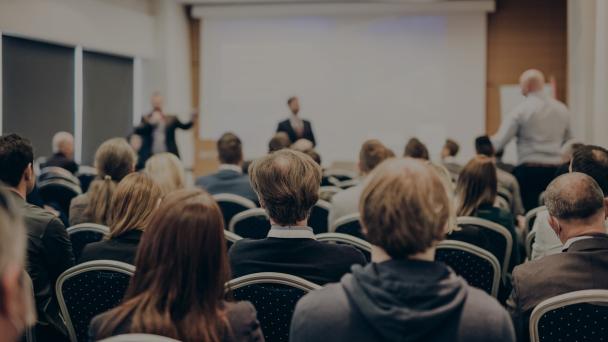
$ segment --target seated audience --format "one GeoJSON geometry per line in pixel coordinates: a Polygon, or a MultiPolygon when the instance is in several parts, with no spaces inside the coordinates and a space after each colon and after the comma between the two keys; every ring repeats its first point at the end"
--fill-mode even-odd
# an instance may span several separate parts
{"type": "MultiPolygon", "coordinates": [[[[335,194],[332,199],[332,206],[329,215],[328,222],[331,227],[340,217],[359,212],[359,199],[363,188],[363,184],[359,184],[335,194]]],[[[360,149],[358,166],[360,174],[364,178],[378,165],[383,161],[389,158],[395,157],[393,151],[384,145],[378,140],[372,139],[364,142],[360,149]]]]}
{"type": "Polygon", "coordinates": [[[417,159],[429,160],[429,153],[427,148],[419,139],[414,137],[409,140],[405,147],[404,153],[404,157],[408,157],[412,158],[417,159]]]}
{"type": "Polygon", "coordinates": [[[224,301],[225,292],[224,285],[230,276],[223,231],[223,219],[219,208],[211,196],[200,190],[179,190],[168,194],[152,217],[148,228],[142,238],[136,260],[136,271],[121,305],[94,318],[91,323],[90,331],[91,341],[128,333],[145,333],[165,336],[182,341],[264,341],[254,307],[248,302],[233,303],[224,301]]]}
{"type": "Polygon", "coordinates": [[[574,151],[584,146],[584,144],[574,139],[572,139],[563,144],[561,150],[561,154],[562,162],[559,166],[556,172],[555,177],[565,174],[569,173],[570,165],[574,151]]]}
{"type": "Polygon", "coordinates": [[[512,198],[511,211],[516,216],[525,214],[519,184],[516,178],[510,173],[498,167],[495,150],[489,137],[485,136],[481,136],[475,139],[475,146],[477,154],[486,156],[493,159],[497,167],[497,177],[498,187],[505,189],[510,193],[512,198]]]}
{"type": "Polygon", "coordinates": [[[513,318],[516,328],[523,340],[529,335],[527,327],[530,315],[535,306],[545,299],[569,292],[588,289],[608,289],[608,237],[603,223],[607,216],[606,202],[602,190],[594,179],[582,173],[575,172],[560,176],[551,182],[546,190],[545,200],[549,215],[549,223],[563,244],[563,252],[525,263],[515,268],[513,272],[513,290],[507,304],[513,318]]]}
{"type": "Polygon", "coordinates": [[[67,331],[59,314],[59,310],[55,297],[55,283],[59,275],[74,264],[74,257],[72,251],[72,246],[63,223],[51,213],[39,207],[27,203],[25,199],[27,194],[35,187],[35,175],[32,167],[34,158],[32,145],[29,141],[15,134],[0,136],[0,180],[8,187],[11,196],[17,207],[21,211],[27,232],[28,241],[27,270],[33,282],[39,324],[36,329],[37,341],[53,341],[66,339],[67,331]]]}
{"type": "Polygon", "coordinates": [[[306,223],[312,207],[318,201],[321,176],[321,169],[308,155],[292,150],[281,150],[254,161],[250,170],[251,183],[259,197],[259,202],[269,215],[272,227],[265,239],[259,240],[245,239],[237,241],[230,250],[230,261],[234,278],[257,272],[277,272],[295,275],[321,285],[330,282],[338,281],[347,272],[352,264],[365,264],[365,258],[361,252],[350,246],[325,243],[316,241],[313,231],[306,223]]]}
{"type": "MultiPolygon", "coordinates": [[[[605,197],[608,198],[608,150],[598,146],[588,145],[583,145],[575,150],[573,154],[570,167],[573,172],[580,172],[586,174],[594,179],[599,185],[603,192],[605,197]]],[[[559,238],[549,224],[549,214],[546,209],[538,213],[532,229],[536,233],[532,249],[531,259],[534,260],[548,255],[561,253],[563,245],[559,238]]]]}
{"type": "Polygon", "coordinates": [[[8,191],[0,188],[0,330],[2,334],[1,341],[13,342],[20,341],[23,332],[26,328],[35,324],[36,318],[32,298],[30,292],[29,285],[25,283],[23,270],[26,265],[26,234],[22,219],[17,214],[18,210],[11,199],[8,191]]]}
{"type": "Polygon", "coordinates": [[[368,178],[360,199],[363,226],[367,231],[367,236],[372,246],[372,264],[363,267],[354,265],[351,274],[344,276],[339,283],[329,285],[302,298],[297,304],[291,326],[291,342],[313,341],[514,341],[513,327],[508,315],[499,303],[481,290],[468,286],[466,281],[441,262],[434,262],[435,246],[445,236],[450,209],[448,194],[441,181],[430,165],[410,158],[384,161],[368,178]]]}
{"type": "Polygon", "coordinates": [[[271,153],[285,148],[289,148],[291,144],[291,141],[287,133],[283,132],[277,132],[271,139],[268,144],[268,153],[271,153]]]}
{"type": "Polygon", "coordinates": [[[58,132],[53,136],[52,145],[53,155],[47,159],[45,163],[41,165],[41,168],[50,167],[60,167],[74,174],[78,171],[79,167],[77,163],[74,160],[74,139],[71,133],[65,132],[58,132]]]}
{"type": "MultiPolygon", "coordinates": [[[[456,200],[456,212],[458,216],[474,216],[494,222],[504,227],[510,232],[513,242],[509,266],[509,270],[519,263],[520,258],[519,245],[515,228],[512,214],[505,210],[494,206],[494,204],[497,194],[497,174],[496,167],[492,159],[482,155],[478,155],[466,164],[461,173],[457,183],[455,192],[456,200]]],[[[481,231],[479,237],[480,245],[485,240],[481,231]]],[[[494,246],[486,246],[485,249],[492,251],[494,246]]]]}
{"type": "Polygon", "coordinates": [[[164,153],[155,154],[146,161],[144,170],[161,188],[163,196],[173,191],[185,188],[185,174],[183,165],[177,156],[171,153],[164,152],[164,153]]]}
{"type": "Polygon", "coordinates": [[[116,187],[110,207],[110,219],[109,223],[110,233],[104,240],[86,245],[80,257],[79,263],[94,260],[113,260],[134,264],[135,255],[143,232],[148,228],[151,216],[159,205],[163,193],[160,186],[149,176],[143,173],[132,173],[124,178],[116,187]]]}
{"type": "Polygon", "coordinates": [[[247,176],[242,171],[243,156],[241,140],[234,133],[224,133],[217,142],[217,147],[218,157],[220,162],[219,171],[214,174],[201,177],[196,180],[196,185],[206,190],[212,194],[226,193],[238,195],[257,202],[257,196],[253,190],[247,176]]]}
{"type": "Polygon", "coordinates": [[[460,163],[457,162],[455,158],[458,153],[460,148],[458,143],[451,139],[447,139],[441,151],[441,160],[442,164],[449,172],[453,181],[456,182],[459,174],[463,167],[460,163]]]}
{"type": "Polygon", "coordinates": [[[95,153],[95,164],[98,174],[97,179],[92,182],[87,193],[78,196],[72,200],[70,207],[69,219],[70,225],[75,225],[81,223],[94,223],[108,225],[110,213],[109,209],[112,197],[117,184],[127,175],[134,172],[137,160],[137,156],[125,139],[121,138],[113,138],[102,143],[95,153]]]}

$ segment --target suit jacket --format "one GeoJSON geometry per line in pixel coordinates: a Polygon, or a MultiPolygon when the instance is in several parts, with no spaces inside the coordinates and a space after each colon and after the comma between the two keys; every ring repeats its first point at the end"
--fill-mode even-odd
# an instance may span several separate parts
{"type": "Polygon", "coordinates": [[[596,234],[593,238],[574,241],[565,252],[544,257],[521,265],[515,268],[513,272],[513,289],[511,296],[507,302],[507,306],[513,318],[516,329],[520,332],[520,336],[527,339],[529,316],[536,305],[546,299],[569,292],[588,289],[608,289],[608,234],[596,234]]]}
{"type": "MultiPolygon", "coordinates": [[[[264,341],[264,337],[259,323],[255,309],[251,303],[243,301],[234,303],[229,302],[225,302],[225,306],[226,314],[231,332],[221,337],[221,342],[247,342],[264,341]]],[[[110,336],[100,336],[100,331],[101,325],[111,317],[115,312],[109,311],[93,318],[89,330],[90,341],[96,341],[100,339],[118,335],[131,333],[130,329],[131,317],[127,317],[112,333],[110,336]]],[[[185,341],[191,341],[185,336],[181,337],[185,341]]],[[[148,333],[156,333],[152,331],[148,333]]]]}
{"type": "Polygon", "coordinates": [[[134,264],[135,257],[137,250],[143,231],[139,229],[132,229],[118,236],[107,240],[91,243],[86,245],[83,250],[78,263],[81,263],[94,260],[112,260],[124,262],[130,264],[134,264]]]}
{"type": "MultiPolygon", "coordinates": [[[[153,139],[153,134],[155,126],[149,122],[152,112],[143,117],[140,125],[135,128],[134,132],[142,137],[142,145],[139,153],[139,157],[144,163],[152,154],[153,139]]],[[[175,138],[175,133],[176,129],[190,129],[193,125],[193,121],[186,123],[182,123],[175,115],[166,115],[165,142],[166,142],[167,152],[174,154],[179,157],[178,149],[175,138]]]]}
{"type": "Polygon", "coordinates": [[[33,282],[34,291],[39,322],[54,327],[57,331],[64,332],[65,328],[59,315],[59,310],[55,298],[55,284],[59,275],[69,268],[74,265],[74,259],[71,242],[63,224],[59,219],[49,212],[39,207],[29,204],[16,193],[11,192],[17,206],[21,208],[28,238],[27,251],[27,271],[33,282]]]}
{"type": "Polygon", "coordinates": [[[302,136],[298,136],[296,132],[292,126],[290,121],[288,118],[287,120],[281,121],[278,126],[276,132],[285,132],[289,137],[292,143],[293,143],[300,139],[306,139],[312,142],[314,147],[316,145],[316,141],[312,129],[310,121],[306,120],[302,120],[303,122],[303,131],[302,136]]]}
{"type": "Polygon", "coordinates": [[[199,177],[196,181],[196,185],[204,189],[211,194],[227,193],[241,196],[251,200],[257,203],[258,199],[257,195],[252,188],[248,176],[239,172],[231,170],[221,170],[213,174],[207,176],[199,177]]]}
{"type": "Polygon", "coordinates": [[[72,159],[67,158],[66,156],[61,153],[55,153],[43,164],[42,164],[41,168],[50,167],[59,167],[65,169],[74,174],[78,171],[79,167],[77,163],[72,159]]]}

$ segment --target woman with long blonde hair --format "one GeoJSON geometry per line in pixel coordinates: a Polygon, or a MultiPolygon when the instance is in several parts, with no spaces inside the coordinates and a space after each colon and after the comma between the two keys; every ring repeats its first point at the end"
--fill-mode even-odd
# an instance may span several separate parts
{"type": "Polygon", "coordinates": [[[145,167],[144,171],[152,177],[160,186],[164,195],[165,195],[173,191],[181,189],[185,187],[185,177],[183,164],[181,162],[174,154],[168,153],[161,153],[156,154],[146,161],[145,167]]]}

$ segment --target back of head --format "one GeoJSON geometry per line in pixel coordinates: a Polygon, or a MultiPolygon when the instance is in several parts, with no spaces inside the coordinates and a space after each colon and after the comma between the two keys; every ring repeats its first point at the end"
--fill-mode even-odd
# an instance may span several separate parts
{"type": "Polygon", "coordinates": [[[366,182],[360,200],[360,210],[362,223],[366,231],[369,242],[381,248],[393,258],[406,258],[427,250],[444,237],[449,216],[450,206],[446,190],[443,184],[433,168],[425,162],[409,158],[403,159],[391,159],[382,163],[371,173],[366,182]]]}
{"type": "Polygon", "coordinates": [[[271,139],[268,144],[268,152],[270,153],[286,148],[290,148],[288,147],[292,144],[291,143],[289,136],[284,132],[277,132],[271,139]]]}
{"type": "Polygon", "coordinates": [[[459,151],[459,144],[455,141],[451,139],[446,139],[445,143],[443,148],[445,149],[449,156],[453,157],[457,155],[459,151]]]}
{"type": "Polygon", "coordinates": [[[160,153],[154,155],[146,161],[145,168],[145,172],[159,185],[162,190],[163,196],[171,192],[185,187],[185,174],[183,165],[177,156],[171,153],[160,153]]]}
{"type": "Polygon", "coordinates": [[[462,170],[457,181],[456,189],[457,215],[462,216],[468,216],[473,215],[480,205],[485,204],[493,205],[497,192],[497,174],[496,167],[492,159],[482,155],[478,155],[469,161],[462,170]]]}
{"type": "Polygon", "coordinates": [[[597,215],[604,212],[604,195],[601,189],[595,180],[588,175],[578,172],[573,173],[565,174],[558,177],[550,183],[545,192],[545,202],[548,211],[551,216],[558,219],[567,221],[572,220],[591,222],[591,220],[596,219],[603,231],[603,223],[604,215],[597,215]]]}
{"type": "Polygon", "coordinates": [[[301,152],[285,149],[273,153],[254,161],[250,168],[250,180],[253,188],[258,195],[261,204],[266,210],[271,219],[281,225],[293,225],[308,218],[311,209],[318,200],[318,194],[322,174],[320,166],[309,156],[301,152]]]}
{"type": "Polygon", "coordinates": [[[317,164],[321,166],[322,164],[322,160],[320,154],[314,149],[309,149],[305,151],[303,151],[303,152],[314,160],[317,164]]]}
{"type": "Polygon", "coordinates": [[[495,155],[495,150],[491,141],[489,137],[487,136],[480,136],[475,139],[475,149],[477,154],[479,155],[483,155],[489,157],[494,157],[495,155]]]}
{"type": "Polygon", "coordinates": [[[32,146],[29,140],[23,138],[16,134],[9,134],[0,137],[0,181],[11,187],[17,187],[21,181],[23,175],[28,166],[33,163],[34,156],[32,146]]]}
{"type": "Polygon", "coordinates": [[[114,238],[127,232],[135,229],[144,230],[148,227],[151,215],[157,207],[162,195],[162,191],[158,184],[149,176],[143,173],[132,173],[124,178],[117,186],[112,199],[110,211],[110,238],[114,238]]]}
{"type": "Polygon", "coordinates": [[[53,153],[62,153],[70,158],[73,151],[73,145],[74,139],[71,133],[63,131],[60,131],[55,134],[52,139],[52,145],[53,153]]]}
{"type": "Polygon", "coordinates": [[[131,317],[130,332],[152,333],[181,340],[196,341],[220,341],[227,326],[222,306],[224,295],[224,284],[230,277],[223,230],[223,219],[219,207],[209,194],[201,190],[179,190],[167,195],[151,219],[150,224],[140,243],[135,263],[136,271],[125,297],[123,304],[114,310],[110,319],[101,328],[100,338],[110,335],[127,317],[131,317]]]}
{"type": "Polygon", "coordinates": [[[232,164],[237,165],[241,163],[243,159],[242,144],[240,139],[235,134],[231,133],[224,133],[217,142],[218,157],[221,163],[226,164],[232,164]]]}
{"type": "Polygon", "coordinates": [[[571,167],[573,172],[581,172],[593,178],[598,183],[604,194],[608,195],[608,150],[599,146],[585,145],[574,150],[571,162],[571,167]]]}
{"type": "Polygon", "coordinates": [[[393,151],[385,146],[380,141],[375,139],[371,139],[364,142],[360,149],[359,156],[359,165],[360,171],[364,174],[371,172],[374,168],[385,160],[389,158],[396,157],[393,151]]]}
{"type": "Polygon", "coordinates": [[[521,74],[520,79],[520,86],[523,94],[526,95],[533,92],[542,91],[544,86],[545,82],[544,74],[540,71],[536,69],[528,69],[521,74]]]}
{"type": "Polygon", "coordinates": [[[411,138],[408,142],[405,147],[404,153],[404,157],[408,157],[416,159],[420,159],[429,160],[429,153],[427,148],[419,139],[415,138],[411,138]]]}
{"type": "Polygon", "coordinates": [[[570,139],[562,145],[562,147],[560,153],[562,157],[562,161],[565,163],[569,163],[571,161],[572,157],[572,156],[576,150],[584,146],[585,146],[585,144],[574,139],[570,139]]]}

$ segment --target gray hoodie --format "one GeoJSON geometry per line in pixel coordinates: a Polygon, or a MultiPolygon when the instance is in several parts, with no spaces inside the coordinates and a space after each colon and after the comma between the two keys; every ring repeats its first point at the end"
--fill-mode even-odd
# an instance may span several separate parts
{"type": "Polygon", "coordinates": [[[480,290],[468,286],[466,282],[442,263],[410,260],[391,260],[386,262],[353,267],[352,273],[343,277],[340,283],[329,285],[304,297],[297,305],[292,322],[290,337],[291,342],[310,341],[410,341],[515,341],[512,323],[506,311],[492,298],[480,290]]]}

